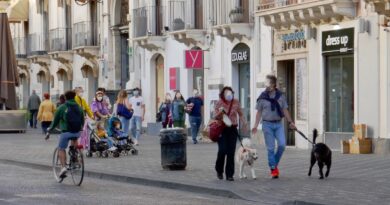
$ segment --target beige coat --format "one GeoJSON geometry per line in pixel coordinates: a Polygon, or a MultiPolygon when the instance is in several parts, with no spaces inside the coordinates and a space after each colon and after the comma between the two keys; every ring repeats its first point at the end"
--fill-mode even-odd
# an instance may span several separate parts
{"type": "Polygon", "coordinates": [[[53,121],[54,115],[55,109],[56,111],[56,106],[49,100],[44,100],[40,105],[37,118],[40,122],[47,121],[53,121]]]}

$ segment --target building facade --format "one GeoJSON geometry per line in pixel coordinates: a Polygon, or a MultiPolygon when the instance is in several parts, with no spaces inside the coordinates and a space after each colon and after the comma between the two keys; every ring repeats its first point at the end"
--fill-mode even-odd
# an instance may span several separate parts
{"type": "MultiPolygon", "coordinates": [[[[260,0],[256,15],[262,18],[267,26],[271,26],[273,30],[273,70],[278,76],[281,81],[280,87],[287,93],[289,104],[298,127],[308,133],[315,128],[319,130],[327,144],[336,149],[340,146],[340,140],[350,138],[353,134],[353,124],[364,123],[368,125],[368,135],[375,139],[378,150],[381,145],[379,138],[389,138],[387,119],[388,113],[386,104],[388,85],[387,65],[388,32],[381,22],[384,18],[374,8],[383,7],[386,14],[389,10],[385,5],[385,1],[372,1],[328,0],[324,1],[312,0],[260,0]]],[[[298,147],[308,147],[309,143],[289,132],[288,139],[294,139],[298,147]]]]}
{"type": "Polygon", "coordinates": [[[31,90],[36,90],[41,97],[45,92],[50,93],[52,100],[56,101],[61,93],[79,86],[84,87],[86,100],[91,102],[98,87],[104,87],[109,91],[116,91],[125,87],[129,77],[128,41],[129,25],[129,0],[89,1],[85,6],[73,0],[60,0],[56,1],[42,0],[13,0],[8,10],[10,18],[17,11],[24,10],[24,18],[11,18],[11,29],[22,85],[18,88],[20,107],[26,107],[27,100],[31,90]]]}

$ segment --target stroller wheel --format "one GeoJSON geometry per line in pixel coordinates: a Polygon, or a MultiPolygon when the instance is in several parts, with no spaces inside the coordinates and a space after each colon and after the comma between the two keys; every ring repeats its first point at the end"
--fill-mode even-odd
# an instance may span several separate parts
{"type": "Polygon", "coordinates": [[[113,152],[113,157],[116,158],[118,158],[120,155],[120,153],[116,151],[113,152]]]}
{"type": "Polygon", "coordinates": [[[86,157],[91,158],[93,155],[94,154],[90,151],[88,151],[87,150],[86,157]]]}
{"type": "Polygon", "coordinates": [[[96,156],[98,157],[102,157],[102,152],[96,152],[96,156]]]}
{"type": "Polygon", "coordinates": [[[102,155],[104,158],[108,158],[109,155],[107,151],[104,151],[102,154],[102,155]]]}
{"type": "Polygon", "coordinates": [[[130,151],[132,155],[138,155],[138,150],[134,149],[131,149],[130,151]]]}

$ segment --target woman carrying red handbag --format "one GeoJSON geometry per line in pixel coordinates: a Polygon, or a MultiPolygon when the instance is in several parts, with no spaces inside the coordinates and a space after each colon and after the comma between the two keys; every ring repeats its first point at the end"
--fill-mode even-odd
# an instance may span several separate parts
{"type": "Polygon", "coordinates": [[[224,167],[225,165],[225,170],[226,180],[230,181],[234,181],[233,174],[234,176],[234,157],[235,153],[238,134],[238,116],[243,125],[244,132],[247,128],[247,123],[240,105],[239,101],[236,99],[234,99],[234,92],[232,88],[227,86],[222,89],[219,95],[220,99],[215,106],[215,119],[224,121],[225,125],[222,131],[222,133],[218,141],[218,151],[215,169],[217,173],[217,177],[221,180],[223,179],[224,167]],[[231,126],[229,126],[230,122],[226,123],[230,118],[231,126]],[[227,115],[229,119],[225,119],[227,115]],[[225,156],[226,158],[226,166],[225,163],[225,156]],[[224,115],[226,115],[224,120],[224,115]]]}

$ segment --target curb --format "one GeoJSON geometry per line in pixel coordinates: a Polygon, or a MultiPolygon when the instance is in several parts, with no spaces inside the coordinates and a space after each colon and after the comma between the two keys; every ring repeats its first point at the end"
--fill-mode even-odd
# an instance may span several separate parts
{"type": "MultiPolygon", "coordinates": [[[[247,199],[246,199],[235,193],[229,190],[219,189],[200,186],[171,182],[149,179],[138,177],[125,176],[119,175],[102,173],[98,172],[90,171],[84,171],[85,177],[88,177],[98,179],[108,180],[125,183],[162,188],[188,192],[200,194],[204,194],[217,196],[248,201],[252,201],[247,199]]],[[[2,163],[19,166],[32,168],[35,169],[49,171],[53,170],[51,166],[27,162],[12,160],[4,159],[0,159],[1,164],[2,163]]]]}

